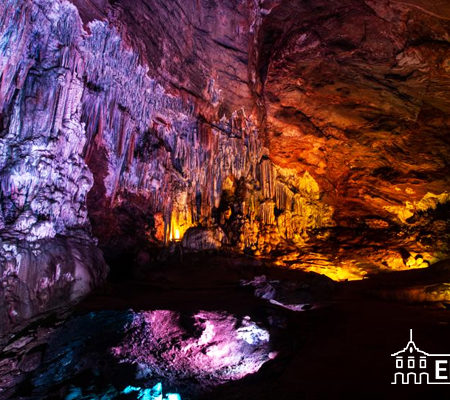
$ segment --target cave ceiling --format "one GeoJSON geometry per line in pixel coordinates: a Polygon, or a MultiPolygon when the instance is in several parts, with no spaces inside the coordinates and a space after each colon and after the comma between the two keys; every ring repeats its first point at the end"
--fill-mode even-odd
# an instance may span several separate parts
{"type": "Polygon", "coordinates": [[[417,205],[428,193],[440,195],[448,189],[450,82],[449,26],[450,8],[448,2],[419,0],[397,1],[372,0],[264,1],[257,5],[244,1],[172,1],[170,8],[166,1],[150,0],[128,1],[74,0],[85,23],[93,19],[105,19],[116,25],[129,44],[137,50],[152,74],[163,81],[168,89],[194,100],[199,115],[212,121],[241,108],[256,117],[271,160],[280,167],[296,170],[300,175],[307,171],[320,185],[324,200],[335,208],[335,221],[343,225],[375,216],[387,219],[407,220],[406,201],[417,205]]]}

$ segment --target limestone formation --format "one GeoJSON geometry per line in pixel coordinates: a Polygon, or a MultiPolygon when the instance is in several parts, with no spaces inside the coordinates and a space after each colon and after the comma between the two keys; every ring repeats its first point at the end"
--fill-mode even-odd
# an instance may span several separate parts
{"type": "MultiPolygon", "coordinates": [[[[153,251],[176,241],[194,249],[221,248],[275,260],[278,264],[327,274],[337,279],[360,278],[375,269],[406,269],[410,258],[420,255],[429,263],[448,257],[449,151],[448,141],[449,105],[448,7],[441,1],[434,6],[420,0],[273,1],[227,0],[218,3],[207,0],[171,1],[170,8],[164,0],[4,0],[0,5],[0,234],[0,282],[4,291],[15,293],[14,281],[25,285],[19,293],[36,293],[35,282],[54,282],[52,254],[60,255],[62,242],[67,252],[61,271],[72,276],[65,281],[77,282],[75,265],[83,265],[82,284],[86,288],[100,281],[107,269],[95,246],[99,246],[114,269],[125,259],[151,266],[153,251]],[[38,246],[50,249],[38,271],[33,250],[38,246]]],[[[10,299],[3,306],[2,320],[15,318],[13,309],[28,317],[43,306],[30,305],[26,313],[10,299]]],[[[70,293],[86,293],[73,285],[70,293]]]]}

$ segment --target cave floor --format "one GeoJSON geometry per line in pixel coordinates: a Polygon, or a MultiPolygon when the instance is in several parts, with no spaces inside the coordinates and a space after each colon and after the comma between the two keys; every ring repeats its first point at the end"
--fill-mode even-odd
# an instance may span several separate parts
{"type": "MultiPolygon", "coordinates": [[[[393,292],[414,286],[419,282],[434,283],[449,282],[448,263],[438,270],[426,269],[386,274],[358,281],[335,283],[328,279],[300,271],[266,266],[248,259],[211,255],[207,257],[194,256],[162,265],[136,278],[117,278],[93,293],[76,307],[71,318],[105,310],[172,310],[187,314],[202,310],[225,311],[233,315],[247,315],[269,329],[273,349],[278,352],[278,356],[263,365],[258,372],[191,397],[180,390],[183,399],[297,399],[362,398],[367,399],[448,398],[450,387],[446,385],[392,385],[394,363],[390,354],[403,349],[409,338],[409,329],[413,329],[415,342],[419,348],[430,353],[450,353],[450,311],[447,303],[411,303],[396,301],[380,294],[379,288],[393,292]],[[241,287],[238,282],[263,275],[275,280],[304,283],[310,293],[312,309],[301,312],[290,311],[256,297],[251,287],[241,287]]],[[[80,378],[69,378],[63,384],[38,390],[39,396],[33,397],[32,379],[20,386],[15,398],[58,398],[74,381],[79,385],[80,378]]]]}

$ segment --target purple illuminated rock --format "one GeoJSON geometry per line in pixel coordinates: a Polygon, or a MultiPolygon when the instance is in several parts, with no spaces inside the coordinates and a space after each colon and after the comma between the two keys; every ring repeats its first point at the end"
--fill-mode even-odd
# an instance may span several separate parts
{"type": "Polygon", "coordinates": [[[73,238],[53,238],[31,242],[11,239],[0,241],[0,338],[11,328],[39,315],[72,303],[86,295],[106,278],[107,269],[101,252],[92,242],[73,238]]]}
{"type": "Polygon", "coordinates": [[[81,120],[84,66],[82,59],[82,28],[76,8],[67,2],[51,1],[19,1],[9,0],[0,4],[0,69],[2,78],[0,84],[0,183],[1,187],[0,206],[0,282],[2,294],[0,298],[0,334],[15,324],[80,298],[105,278],[107,268],[92,236],[87,214],[86,197],[93,184],[93,177],[82,155],[86,142],[85,127],[81,120]]]}
{"type": "MultiPolygon", "coordinates": [[[[433,8],[421,0],[400,2],[346,1],[313,2],[287,1],[194,0],[167,2],[160,0],[119,1],[92,0],[5,0],[0,3],[0,237],[30,243],[57,237],[82,239],[93,254],[84,254],[86,267],[95,255],[95,235],[111,260],[118,254],[137,254],[148,246],[166,244],[171,238],[170,229],[220,226],[231,247],[257,255],[269,255],[288,246],[301,247],[321,229],[338,225],[380,229],[400,227],[405,237],[392,239],[395,248],[440,257],[447,255],[448,227],[442,215],[448,207],[448,146],[444,138],[448,122],[448,9],[441,4],[433,8]],[[355,18],[365,22],[355,28],[355,18]],[[406,227],[418,232],[416,237],[406,227]]],[[[195,249],[216,247],[222,240],[205,233],[193,238],[190,232],[185,242],[195,249]]],[[[369,249],[364,260],[383,268],[383,261],[369,249]]],[[[5,289],[11,280],[0,277],[5,289]]]]}
{"type": "Polygon", "coordinates": [[[193,315],[189,321],[183,320],[178,312],[160,311],[142,312],[135,314],[122,344],[112,349],[114,356],[123,362],[137,364],[140,378],[163,378],[166,382],[191,385],[195,389],[203,389],[233,380],[240,379],[249,374],[257,372],[263,364],[275,356],[275,353],[271,353],[269,332],[252,321],[249,317],[239,318],[224,312],[211,312],[203,311],[193,315]]]}

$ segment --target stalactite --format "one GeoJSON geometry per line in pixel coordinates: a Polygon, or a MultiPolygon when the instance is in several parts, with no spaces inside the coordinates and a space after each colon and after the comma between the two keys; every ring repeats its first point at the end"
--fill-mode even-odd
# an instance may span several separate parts
{"type": "Polygon", "coordinates": [[[275,223],[275,219],[274,210],[275,205],[273,201],[266,201],[260,205],[259,210],[259,216],[264,225],[272,225],[275,223]]]}
{"type": "Polygon", "coordinates": [[[267,159],[263,159],[260,164],[260,182],[262,190],[262,195],[268,199],[273,197],[274,189],[274,181],[273,176],[274,170],[271,162],[267,159]]]}
{"type": "MultiPolygon", "coordinates": [[[[101,198],[90,196],[91,208],[107,207],[112,210],[124,203],[124,199],[136,196],[146,205],[147,212],[163,216],[167,241],[176,236],[174,229],[178,229],[181,236],[188,227],[198,223],[207,226],[215,224],[214,210],[220,207],[225,181],[231,176],[236,181],[242,178],[247,188],[246,194],[226,212],[239,213],[226,218],[240,217],[242,229],[229,233],[237,236],[237,242],[244,231],[245,246],[268,249],[267,242],[277,241],[275,229],[280,229],[277,235],[293,241],[309,229],[329,223],[326,207],[321,205],[319,186],[307,172],[303,176],[274,166],[262,144],[254,121],[241,110],[234,111],[231,116],[212,121],[195,115],[195,104],[169,94],[153,79],[148,76],[148,69],[139,63],[139,56],[125,46],[119,34],[105,22],[96,21],[89,23],[89,33],[83,32],[78,19],[68,16],[60,30],[64,42],[58,53],[55,74],[45,78],[50,82],[54,78],[53,97],[46,91],[35,94],[46,102],[51,111],[41,123],[43,131],[50,125],[55,136],[60,129],[69,129],[84,147],[82,152],[88,165],[97,177],[94,190],[101,198]],[[73,115],[79,115],[79,121],[74,124],[73,115]],[[77,25],[72,33],[71,25],[77,25]]],[[[11,177],[1,183],[9,191],[16,194],[9,199],[9,215],[5,217],[13,220],[37,190],[34,179],[11,177]]],[[[76,190],[68,187],[82,181],[88,187],[92,183],[75,164],[70,170],[74,178],[67,180],[65,192],[75,190],[80,199],[87,198],[81,187],[76,190]]],[[[11,68],[2,78],[1,95],[12,99],[13,91],[6,86],[14,72],[11,68]]],[[[69,203],[62,196],[63,213],[53,206],[53,214],[66,221],[71,219],[69,203]]],[[[79,143],[72,140],[62,147],[68,160],[79,150],[79,143]]],[[[22,84],[27,84],[26,75],[31,65],[25,64],[15,72],[22,84]]],[[[28,124],[25,129],[18,129],[18,135],[34,135],[28,124]]],[[[54,224],[58,231],[64,229],[65,223],[57,219],[54,224]]],[[[20,41],[16,44],[21,52],[28,51],[20,41]]],[[[46,199],[39,198],[41,207],[46,209],[46,199]]]]}
{"type": "Polygon", "coordinates": [[[276,205],[278,209],[291,211],[292,201],[294,194],[291,190],[284,185],[284,184],[277,182],[275,185],[275,193],[276,205]]]}

